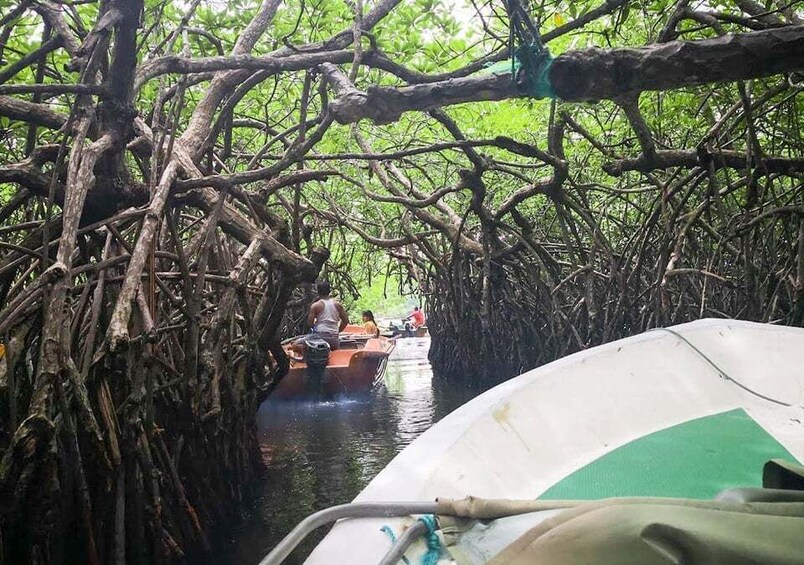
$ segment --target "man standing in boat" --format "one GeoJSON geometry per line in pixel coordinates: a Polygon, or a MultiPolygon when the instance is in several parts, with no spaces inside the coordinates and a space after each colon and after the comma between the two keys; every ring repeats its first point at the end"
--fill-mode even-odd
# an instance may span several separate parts
{"type": "Polygon", "coordinates": [[[318,300],[311,305],[308,315],[308,323],[314,332],[330,345],[331,350],[339,349],[339,332],[344,329],[349,322],[348,316],[341,303],[330,296],[331,287],[328,281],[322,281],[317,284],[318,300]]]}

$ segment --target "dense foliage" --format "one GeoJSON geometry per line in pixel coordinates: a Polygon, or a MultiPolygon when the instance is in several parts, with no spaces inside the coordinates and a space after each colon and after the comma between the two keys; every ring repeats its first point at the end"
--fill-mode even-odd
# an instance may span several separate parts
{"type": "Polygon", "coordinates": [[[495,382],[566,353],[650,328],[713,315],[804,325],[804,142],[802,138],[804,17],[799,1],[584,0],[580,1],[282,0],[81,0],[0,0],[0,343],[0,562],[168,562],[207,548],[210,530],[240,498],[257,468],[253,413],[288,370],[281,337],[304,331],[304,316],[316,277],[329,278],[355,314],[363,307],[395,315],[414,302],[399,297],[413,292],[427,303],[435,373],[446,380],[495,382]],[[554,57],[549,72],[557,100],[528,99],[511,71],[509,10],[522,6],[554,57]]]}

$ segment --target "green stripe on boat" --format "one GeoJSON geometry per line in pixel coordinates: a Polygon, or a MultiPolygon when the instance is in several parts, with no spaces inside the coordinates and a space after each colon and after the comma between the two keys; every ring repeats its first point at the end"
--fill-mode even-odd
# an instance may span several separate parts
{"type": "Polygon", "coordinates": [[[541,495],[540,499],[598,499],[611,497],[644,496],[710,499],[724,489],[738,487],[760,487],[762,466],[768,459],[779,458],[796,461],[795,457],[741,408],[688,421],[647,435],[626,444],[595,460],[564,478],[541,495]]]}

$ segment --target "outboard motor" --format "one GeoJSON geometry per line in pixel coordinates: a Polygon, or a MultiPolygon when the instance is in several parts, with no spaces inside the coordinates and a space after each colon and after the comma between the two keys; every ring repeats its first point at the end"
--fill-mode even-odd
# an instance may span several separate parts
{"type": "Polygon", "coordinates": [[[325,370],[329,360],[330,348],[329,344],[323,339],[315,335],[311,335],[304,339],[305,345],[305,361],[307,365],[306,378],[309,390],[313,392],[316,397],[323,397],[323,379],[325,370]]]}

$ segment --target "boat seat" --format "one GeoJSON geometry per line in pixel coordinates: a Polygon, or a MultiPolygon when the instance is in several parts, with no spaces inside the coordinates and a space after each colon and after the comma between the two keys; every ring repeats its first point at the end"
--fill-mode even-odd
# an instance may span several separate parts
{"type": "Polygon", "coordinates": [[[327,366],[329,368],[348,368],[352,357],[355,353],[355,349],[338,349],[330,352],[330,357],[327,366]]]}
{"type": "Polygon", "coordinates": [[[372,338],[368,340],[365,345],[364,350],[369,351],[384,351],[385,348],[380,340],[372,338]]]}

